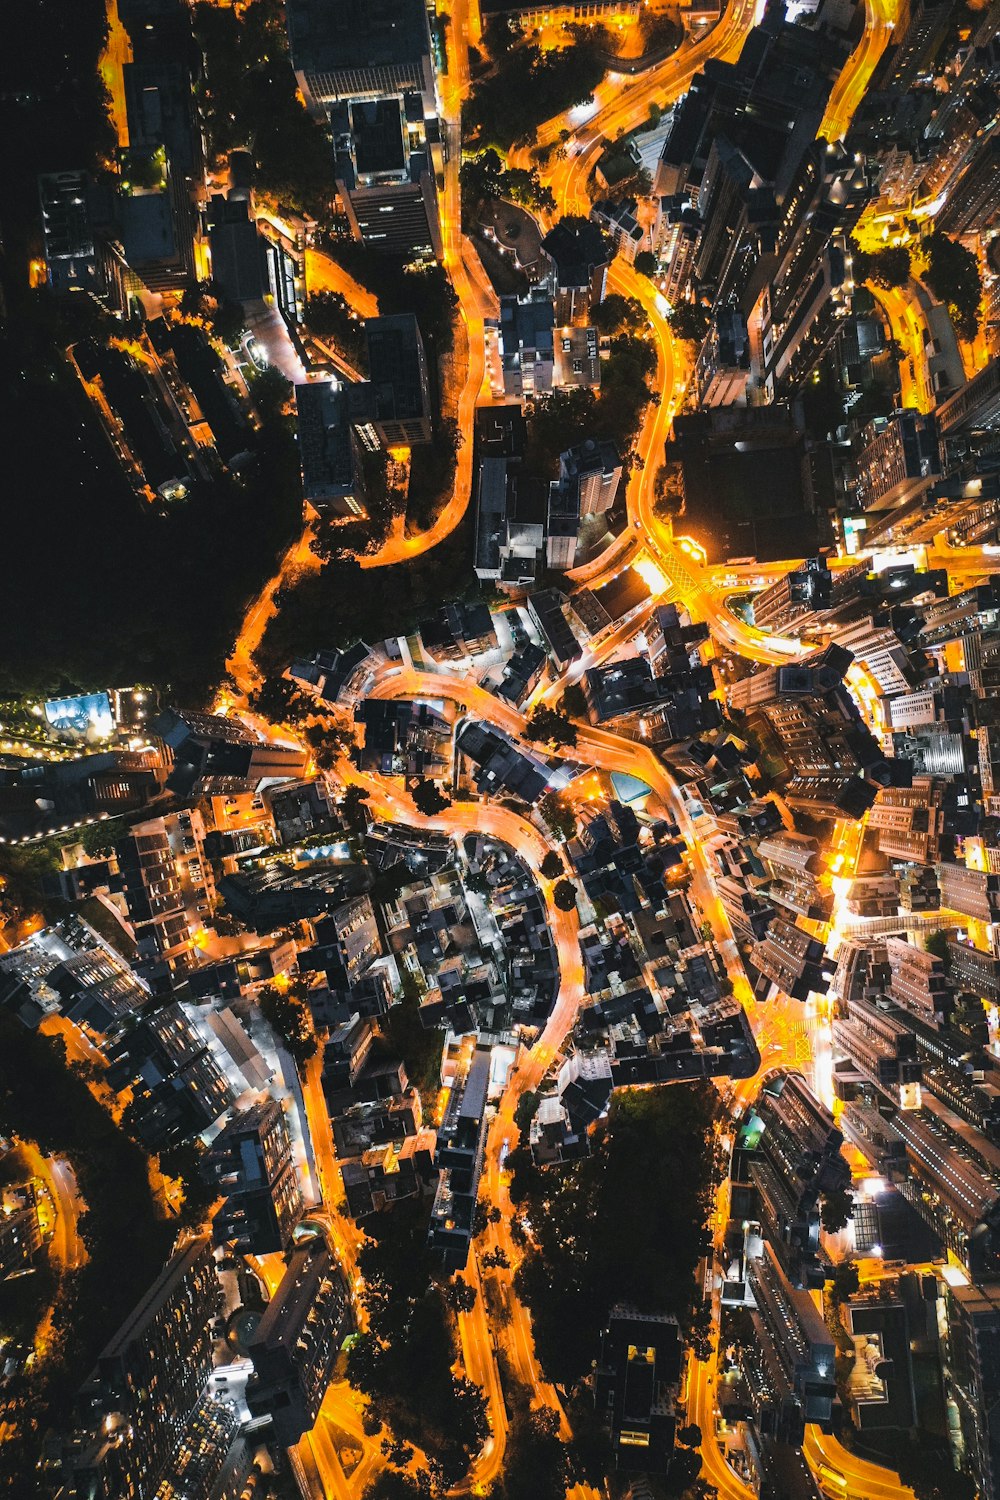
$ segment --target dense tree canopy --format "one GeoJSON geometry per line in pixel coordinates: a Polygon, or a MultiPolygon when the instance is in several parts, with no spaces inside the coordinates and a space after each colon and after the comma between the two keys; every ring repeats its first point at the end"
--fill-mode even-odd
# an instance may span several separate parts
{"type": "Polygon", "coordinates": [[[246,6],[225,8],[208,3],[195,5],[195,30],[206,64],[201,108],[212,154],[219,158],[235,148],[250,148],[256,160],[259,188],[290,207],[325,217],[333,194],[332,152],[325,130],[310,116],[297,93],[289,58],[284,8],[279,0],[251,0],[246,6]]]}
{"type": "Polygon", "coordinates": [[[397,1438],[417,1444],[437,1467],[440,1478],[447,1486],[459,1481],[488,1432],[485,1405],[480,1388],[452,1371],[455,1354],[453,1322],[441,1291],[431,1284],[431,1263],[426,1241],[427,1225],[426,1208],[409,1202],[397,1205],[391,1214],[374,1219],[358,1262],[364,1281],[361,1294],[369,1317],[369,1331],[357,1337],[349,1353],[347,1371],[350,1382],[368,1395],[397,1438]]]}
{"type": "Polygon", "coordinates": [[[525,737],[533,742],[541,742],[571,748],[577,744],[577,729],[568,716],[560,710],[553,709],[541,703],[531,711],[525,727],[525,737]]]}
{"type": "Polygon", "coordinates": [[[493,145],[505,151],[515,144],[532,141],[539,124],[589,100],[604,74],[605,63],[595,42],[581,35],[569,48],[544,50],[508,25],[503,31],[493,26],[487,37],[495,67],[477,79],[463,114],[463,130],[481,146],[493,145]]]}
{"type": "Polygon", "coordinates": [[[539,1359],[550,1380],[572,1386],[589,1371],[608,1309],[614,1302],[627,1301],[647,1310],[673,1313],[689,1328],[699,1301],[694,1272],[707,1243],[706,1226],[711,1207],[714,1097],[708,1087],[684,1084],[651,1091],[620,1092],[615,1096],[606,1133],[590,1157],[555,1175],[532,1167],[529,1153],[520,1148],[509,1157],[514,1173],[510,1194],[532,1225],[531,1247],[517,1274],[517,1284],[531,1309],[539,1359]]]}
{"type": "Polygon", "coordinates": [[[923,249],[927,259],[927,266],[923,278],[930,289],[940,301],[947,304],[957,332],[962,339],[971,340],[975,338],[979,328],[982,287],[978,264],[975,255],[957,240],[953,240],[938,229],[924,242],[923,249]]]}

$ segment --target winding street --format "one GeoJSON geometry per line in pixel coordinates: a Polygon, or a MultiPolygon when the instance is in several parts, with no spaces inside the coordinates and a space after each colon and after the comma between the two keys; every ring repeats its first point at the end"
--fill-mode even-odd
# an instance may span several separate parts
{"type": "MultiPolygon", "coordinates": [[[[655,514],[655,481],[663,446],[684,391],[684,365],[655,285],[618,259],[609,270],[608,288],[639,300],[647,314],[657,354],[656,394],[645,415],[627,496],[629,526],[600,557],[570,576],[575,583],[596,584],[643,556],[658,564],[667,582],[663,597],[676,597],[694,619],[707,621],[715,642],[756,662],[784,662],[804,651],[800,641],[766,635],[730,613],[724,582],[681,544],[655,514]]],[[[445,262],[459,299],[469,358],[458,406],[461,443],[452,494],[431,528],[416,536],[394,533],[377,553],[359,559],[365,569],[405,561],[439,544],[464,518],[472,490],[472,425],[476,404],[486,399],[484,320],[495,315],[496,301],[460,225],[461,106],[468,89],[468,0],[454,0],[448,32],[448,72],[440,81],[446,161],[441,207],[445,262]]],[[[539,130],[538,142],[553,145],[565,129],[571,133],[542,174],[562,214],[588,211],[587,182],[604,140],[641,123],[652,105],[672,104],[708,57],[734,58],[757,17],[757,0],[733,0],[715,28],[630,83],[612,74],[599,88],[584,124],[562,116],[539,130]]],[[[489,1132],[482,1200],[502,1213],[485,1240],[516,1258],[509,1230],[511,1207],[500,1162],[502,1146],[516,1141],[514,1111],[522,1093],[537,1088],[563,1046],[585,997],[576,912],[564,913],[553,904],[551,883],[539,880],[561,968],[557,999],[543,1032],[512,1073],[489,1132]]],[[[462,1487],[481,1494],[502,1468],[508,1420],[497,1370],[496,1347],[503,1344],[519,1379],[531,1388],[534,1403],[559,1410],[564,1437],[569,1429],[554,1389],[544,1381],[535,1356],[529,1315],[515,1293],[510,1272],[495,1272],[508,1315],[492,1328],[476,1262],[465,1274],[481,1290],[473,1311],[460,1317],[462,1360],[470,1376],[484,1387],[492,1434],[462,1487]]],[[[754,1005],[702,846],[677,784],[651,748],[581,723],[573,756],[606,771],[625,771],[644,779],[675,820],[686,844],[692,873],[691,895],[705,914],[740,1001],[754,1005]]],[[[363,775],[342,759],[331,778],[365,787],[375,816],[454,835],[481,831],[509,845],[536,870],[551,844],[534,822],[490,802],[456,803],[434,818],[420,816],[401,784],[363,775]]],[[[515,737],[523,734],[525,717],[463,675],[386,666],[376,675],[375,697],[447,699],[515,737]]],[[[342,1193],[317,1066],[309,1066],[303,1089],[330,1233],[353,1285],[362,1235],[338,1210],[342,1193]]],[[[687,1419],[702,1427],[704,1476],[726,1500],[751,1500],[752,1493],[726,1462],[715,1438],[716,1352],[705,1362],[690,1362],[687,1419]]],[[[894,0],[868,0],[865,34],[838,79],[824,125],[830,135],[843,133],[889,35],[894,0]]],[[[843,1474],[850,1500],[913,1500],[890,1472],[856,1459],[833,1440],[810,1428],[804,1452],[815,1473],[823,1463],[843,1474]]],[[[308,566],[308,540],[291,549],[276,577],[253,605],[228,666],[240,694],[257,680],[251,657],[272,613],[277,585],[293,568],[308,566]]],[[[781,998],[752,1012],[758,1040],[771,1068],[800,1061],[803,1008],[781,998]]],[[[347,1481],[324,1431],[309,1438],[309,1467],[328,1496],[354,1495],[380,1460],[368,1449],[360,1470],[347,1481]]],[[[342,1393],[332,1390],[323,1412],[345,1426],[342,1393]]],[[[722,1186],[714,1226],[718,1236],[724,1228],[729,1196],[722,1186]]],[[[575,1500],[592,1500],[596,1493],[579,1484],[570,1491],[575,1500]]],[[[527,165],[526,152],[514,152],[512,162],[527,165]]],[[[748,1097],[752,1082],[735,1091],[748,1097]]]]}

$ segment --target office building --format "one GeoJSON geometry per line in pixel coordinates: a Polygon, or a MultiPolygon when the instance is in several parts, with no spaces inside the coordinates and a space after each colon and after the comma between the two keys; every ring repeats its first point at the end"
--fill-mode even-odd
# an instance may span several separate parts
{"type": "Polygon", "coordinates": [[[76,291],[90,292],[100,295],[105,289],[91,211],[92,184],[88,175],[83,170],[40,174],[38,185],[45,253],[46,278],[54,293],[61,295],[76,291]]]}
{"type": "Polygon", "coordinates": [[[168,709],[149,726],[173,756],[173,763],[167,786],[180,797],[197,793],[210,796],[227,795],[254,790],[262,781],[295,779],[303,774],[307,757],[301,748],[260,739],[239,720],[221,715],[168,709]]]}
{"type": "Polygon", "coordinates": [[[383,447],[410,446],[430,442],[432,437],[429,379],[424,345],[416,319],[409,313],[364,320],[368,361],[369,381],[366,391],[371,421],[383,447]]]}
{"type": "Polygon", "coordinates": [[[249,202],[244,198],[213,194],[209,212],[209,244],[211,256],[212,284],[225,300],[237,303],[254,303],[262,300],[268,285],[267,255],[264,243],[251,216],[249,202]]]}
{"type": "Polygon", "coordinates": [[[284,1112],[277,1100],[266,1098],[245,1109],[235,1113],[211,1145],[211,1166],[217,1187],[224,1200],[212,1224],[217,1243],[234,1242],[239,1253],[259,1255],[287,1250],[304,1206],[284,1112]]]}
{"type": "Polygon", "coordinates": [[[856,507],[865,512],[891,510],[913,499],[929,488],[941,473],[937,420],[933,413],[926,414],[910,409],[899,409],[889,416],[873,418],[861,432],[860,449],[853,465],[852,485],[856,507]]]}
{"type": "Polygon", "coordinates": [[[340,0],[332,5],[326,0],[291,0],[286,11],[292,64],[299,87],[312,113],[322,119],[329,105],[344,101],[375,99],[414,92],[422,96],[426,114],[434,114],[435,98],[427,8],[423,0],[340,0]]]}
{"type": "Polygon", "coordinates": [[[933,863],[938,857],[944,828],[943,785],[933,778],[916,778],[912,787],[880,787],[869,814],[869,826],[878,833],[878,850],[890,858],[906,862],[933,863]]]}
{"type": "Polygon", "coordinates": [[[597,1365],[595,1402],[598,1420],[609,1424],[616,1471],[623,1473],[635,1471],[664,1475],[668,1470],[673,1450],[676,1422],[673,1401],[680,1380],[682,1345],[676,1319],[664,1314],[643,1313],[632,1306],[618,1305],[611,1310],[607,1328],[603,1331],[600,1358],[597,1365]]]}
{"type": "Polygon", "coordinates": [[[836,1344],[810,1294],[793,1286],[784,1272],[771,1244],[764,1242],[761,1254],[749,1261],[747,1281],[753,1302],[752,1318],[773,1384],[774,1398],[781,1411],[777,1426],[781,1438],[800,1446],[806,1424],[814,1424],[827,1433],[832,1431],[833,1410],[837,1392],[835,1374],[836,1344]]]}
{"type": "Polygon", "coordinates": [[[354,238],[371,251],[397,256],[408,262],[441,259],[443,253],[432,163],[421,96],[412,92],[403,97],[393,96],[339,103],[331,108],[329,120],[334,139],[337,194],[354,238]]]}
{"type": "Polygon", "coordinates": [[[359,446],[350,415],[347,391],[339,381],[329,380],[295,385],[296,419],[304,501],[320,515],[346,516],[363,515],[365,490],[361,471],[359,446]]]}

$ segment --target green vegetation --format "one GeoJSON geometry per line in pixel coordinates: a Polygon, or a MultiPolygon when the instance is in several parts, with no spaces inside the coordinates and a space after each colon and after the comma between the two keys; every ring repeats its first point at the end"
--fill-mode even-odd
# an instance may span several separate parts
{"type": "MultiPolygon", "coordinates": [[[[3,204],[4,250],[0,279],[5,299],[6,337],[17,348],[20,315],[41,297],[29,291],[28,259],[42,252],[37,177],[40,172],[97,168],[112,157],[116,143],[107,114],[108,99],[97,65],[108,34],[104,0],[39,0],[30,7],[5,14],[4,44],[0,52],[0,116],[4,139],[18,142],[18,150],[4,152],[0,167],[0,200],[3,204]]],[[[33,471],[12,468],[9,448],[5,455],[9,473],[33,471]]],[[[32,351],[22,344],[18,352],[30,361],[32,351]]],[[[5,420],[11,422],[14,416],[5,404],[5,420]]]]}
{"type": "Polygon", "coordinates": [[[367,1484],[363,1493],[363,1500],[421,1500],[431,1493],[429,1479],[425,1481],[425,1471],[422,1471],[415,1477],[408,1473],[385,1469],[367,1484]]]}
{"type": "Polygon", "coordinates": [[[544,857],[540,865],[540,872],[546,879],[554,880],[564,873],[565,869],[562,858],[556,851],[550,850],[544,857]]]}
{"type": "Polygon", "coordinates": [[[864,251],[853,237],[849,242],[853,267],[853,276],[856,286],[868,281],[885,289],[907,286],[911,276],[911,256],[907,247],[891,247],[875,252],[864,251]]]}
{"type": "Polygon", "coordinates": [[[571,718],[586,720],[588,715],[588,709],[586,696],[582,686],[578,682],[568,684],[560,696],[559,705],[561,712],[571,718]]]}
{"type": "Polygon", "coordinates": [[[311,1017],[308,1008],[301,997],[290,989],[282,989],[275,986],[267,986],[259,993],[258,1002],[262,1013],[275,1032],[282,1038],[289,1053],[301,1069],[318,1051],[318,1042],[312,1027],[311,1017]]]}
{"type": "MultiPolygon", "coordinates": [[[[377,584],[353,557],[334,556],[316,571],[303,576],[293,587],[279,591],[279,612],[269,626],[255,659],[265,674],[282,671],[293,658],[316,649],[317,642],[341,646],[363,639],[373,643],[391,635],[406,634],[447,600],[475,596],[481,589],[469,563],[471,521],[468,517],[441,544],[407,562],[378,569],[377,584]]],[[[347,528],[334,528],[329,535],[333,543],[347,528]]]]}
{"type": "Polygon", "coordinates": [[[535,1168],[524,1146],[511,1154],[513,1200],[531,1225],[530,1249],[517,1274],[517,1284],[531,1311],[539,1359],[549,1379],[569,1388],[585,1377],[598,1351],[600,1332],[611,1304],[621,1301],[676,1315],[687,1332],[700,1331],[704,1317],[694,1272],[709,1243],[706,1227],[712,1203],[714,1093],[708,1086],[680,1085],[657,1090],[617,1093],[605,1134],[590,1157],[555,1175],[535,1168]]]}
{"type": "Polygon", "coordinates": [[[673,309],[668,318],[672,330],[678,338],[700,344],[707,332],[711,321],[711,309],[704,304],[695,302],[683,302],[673,309]]]}
{"type": "Polygon", "coordinates": [[[366,373],[367,358],[363,322],[353,311],[345,298],[338,292],[321,292],[307,297],[305,319],[308,328],[320,338],[331,343],[344,360],[362,374],[366,373]]]}
{"type": "Polygon", "coordinates": [[[86,395],[49,338],[23,323],[17,332],[11,324],[7,340],[0,339],[0,396],[9,422],[7,456],[11,472],[35,472],[34,504],[9,508],[4,544],[22,565],[8,570],[0,597],[0,636],[5,642],[0,689],[37,695],[140,680],[170,682],[181,702],[203,703],[220,676],[246,605],[266,579],[301,521],[301,490],[294,433],[286,416],[272,408],[253,439],[256,468],[240,480],[229,474],[195,487],[189,500],[168,512],[137,500],[112,455],[86,395]],[[25,363],[29,343],[35,352],[25,363]]]}
{"type": "Polygon", "coordinates": [[[0,1490],[13,1496],[35,1496],[35,1447],[46,1429],[68,1420],[72,1399],[105,1343],[157,1275],[168,1254],[175,1227],[160,1219],[152,1197],[145,1154],[129,1140],[67,1063],[62,1042],[27,1030],[10,1013],[0,1010],[0,1113],[5,1130],[36,1143],[43,1154],[58,1154],[68,1159],[86,1207],[76,1226],[90,1258],[82,1268],[62,1280],[56,1300],[52,1341],[43,1358],[4,1389],[10,1410],[18,1411],[18,1432],[0,1446],[0,1490]]]}
{"type": "Polygon", "coordinates": [[[628,457],[640,429],[644,410],[652,398],[649,379],[657,369],[656,353],[652,344],[632,334],[622,333],[612,339],[609,357],[602,363],[600,392],[580,388],[556,391],[536,403],[528,419],[528,446],[526,462],[531,471],[552,478],[557,477],[559,453],[587,438],[610,439],[624,458],[628,457]]]}
{"type": "Polygon", "coordinates": [[[553,888],[553,901],[558,909],[565,912],[573,911],[576,907],[577,901],[577,891],[574,883],[567,879],[560,879],[553,888]]]}
{"type": "Polygon", "coordinates": [[[428,817],[433,817],[445,811],[451,804],[451,799],[444,794],[436,782],[432,780],[423,780],[412,791],[413,802],[418,812],[428,817]]]}
{"type": "Polygon", "coordinates": [[[495,147],[468,156],[462,163],[460,177],[463,223],[474,224],[479,208],[489,200],[506,200],[530,210],[555,210],[556,204],[551,188],[541,185],[537,168],[507,168],[495,147]]]}
{"type": "Polygon", "coordinates": [[[683,510],[685,499],[682,464],[672,461],[663,464],[658,468],[654,481],[654,510],[661,519],[675,519],[683,510]]]}
{"type": "Polygon", "coordinates": [[[543,51],[536,43],[527,39],[515,22],[501,16],[487,24],[486,41],[495,67],[475,80],[469,101],[463,110],[463,133],[480,147],[492,145],[505,152],[515,145],[532,142],[540,124],[590,99],[604,74],[606,63],[594,38],[579,31],[573,44],[564,49],[543,51]]]}
{"type": "Polygon", "coordinates": [[[570,748],[575,747],[577,743],[577,729],[571,719],[561,710],[551,708],[543,704],[538,704],[532,710],[525,727],[525,738],[532,742],[570,748]]]}
{"type": "Polygon", "coordinates": [[[422,995],[421,985],[414,974],[407,970],[402,975],[401,995],[397,1004],[393,1005],[380,1024],[386,1038],[386,1054],[404,1061],[408,1078],[420,1093],[425,1115],[430,1116],[441,1085],[441,1063],[445,1034],[441,1029],[424,1027],[420,1017],[419,1008],[422,995]]]}
{"type": "Polygon", "coordinates": [[[946,304],[960,338],[971,341],[976,337],[979,328],[982,285],[976,256],[957,240],[953,240],[937,229],[924,243],[922,248],[927,258],[927,267],[922,277],[937,299],[946,304]]]}
{"type": "Polygon", "coordinates": [[[539,803],[539,809],[547,825],[556,836],[568,841],[575,836],[577,825],[576,819],[570,804],[561,800],[557,793],[550,792],[539,803]]]}
{"type": "MultiPolygon", "coordinates": [[[[88,298],[59,300],[28,285],[28,260],[42,253],[36,183],[39,172],[104,168],[116,151],[98,62],[107,35],[104,0],[40,0],[7,37],[0,60],[0,114],[5,138],[19,141],[0,163],[4,250],[0,273],[5,322],[0,334],[0,388],[8,474],[31,474],[31,504],[8,507],[3,546],[20,564],[7,570],[0,596],[1,686],[36,693],[139,679],[169,681],[194,701],[219,674],[243,605],[256,589],[300,516],[301,496],[293,439],[286,430],[261,432],[258,473],[242,484],[220,479],[166,516],[136,500],[62,351],[84,335],[121,334],[88,298]]],[[[284,57],[279,66],[295,89],[284,57]]]]}
{"type": "Polygon", "coordinates": [[[832,1234],[846,1227],[853,1214],[853,1200],[851,1192],[847,1189],[823,1194],[821,1205],[821,1223],[824,1231],[832,1234]]]}
{"type": "Polygon", "coordinates": [[[638,333],[648,325],[648,317],[642,305],[637,299],[611,293],[591,309],[591,321],[600,333],[609,335],[623,332],[638,333]]]}
{"type": "Polygon", "coordinates": [[[427,1245],[427,1208],[409,1201],[397,1205],[390,1215],[376,1216],[366,1228],[367,1239],[359,1254],[359,1268],[364,1279],[361,1295],[369,1320],[368,1331],[357,1337],[348,1354],[347,1374],[349,1382],[368,1396],[397,1439],[418,1445],[427,1456],[435,1479],[446,1488],[458,1482],[487,1435],[486,1409],[480,1388],[451,1370],[455,1357],[455,1325],[442,1291],[431,1283],[432,1262],[427,1245]]]}
{"type": "Polygon", "coordinates": [[[656,256],[650,251],[643,250],[637,253],[634,263],[634,268],[638,274],[651,278],[656,275],[658,267],[656,256]]]}
{"type": "Polygon", "coordinates": [[[489,1490],[490,1500],[564,1500],[569,1479],[566,1450],[559,1436],[559,1417],[549,1405],[532,1411],[529,1389],[508,1377],[503,1383],[511,1415],[502,1473],[489,1490]]]}
{"type": "Polygon", "coordinates": [[[325,130],[311,118],[298,95],[289,58],[284,6],[277,0],[253,0],[238,9],[204,3],[194,6],[195,33],[206,63],[201,106],[212,156],[219,159],[235,148],[250,148],[257,163],[257,188],[283,204],[321,218],[328,213],[332,193],[331,148],[325,130]]]}

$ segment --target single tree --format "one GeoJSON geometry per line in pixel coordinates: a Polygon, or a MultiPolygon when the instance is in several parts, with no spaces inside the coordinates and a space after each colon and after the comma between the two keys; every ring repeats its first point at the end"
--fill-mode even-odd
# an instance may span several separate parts
{"type": "Polygon", "coordinates": [[[677,1440],[682,1446],[693,1448],[700,1448],[702,1441],[702,1435],[701,1428],[695,1423],[690,1423],[680,1428],[677,1434],[677,1440]]]}
{"type": "Polygon", "coordinates": [[[445,1294],[447,1300],[452,1309],[457,1313],[469,1313],[475,1307],[477,1299],[477,1290],[461,1277],[457,1277],[446,1289],[445,1294]]]}
{"type": "Polygon", "coordinates": [[[561,858],[554,850],[550,850],[543,859],[540,865],[540,872],[546,879],[553,880],[564,874],[565,867],[561,858]]]}
{"type": "Polygon", "coordinates": [[[540,809],[543,817],[553,833],[567,841],[576,836],[577,822],[571,806],[563,802],[556,793],[549,793],[541,800],[540,809]]]}
{"type": "Polygon", "coordinates": [[[700,302],[682,302],[669,314],[669,323],[677,337],[700,344],[708,330],[712,310],[700,302]]]}
{"type": "Polygon", "coordinates": [[[834,1298],[838,1302],[846,1300],[858,1292],[860,1285],[860,1278],[858,1268],[855,1262],[849,1260],[836,1265],[833,1269],[832,1281],[834,1298]]]}
{"type": "Polygon", "coordinates": [[[575,885],[568,879],[558,881],[553,890],[553,899],[557,909],[567,912],[574,910],[577,903],[577,894],[575,885]]]}
{"type": "Polygon", "coordinates": [[[651,251],[641,251],[635,256],[634,267],[637,273],[651,278],[656,275],[658,267],[657,257],[651,251]]]}
{"type": "Polygon", "coordinates": [[[444,794],[433,780],[424,780],[413,789],[412,796],[414,804],[418,811],[425,816],[430,817],[438,815],[451,805],[451,799],[444,794]]]}
{"type": "Polygon", "coordinates": [[[832,1234],[844,1229],[853,1215],[853,1197],[848,1189],[839,1189],[823,1196],[821,1207],[821,1223],[824,1231],[832,1234]]]}
{"type": "Polygon", "coordinates": [[[530,741],[548,743],[569,748],[575,747],[577,740],[577,731],[575,726],[567,716],[559,710],[540,704],[532,710],[526,725],[525,735],[530,741]]]}

